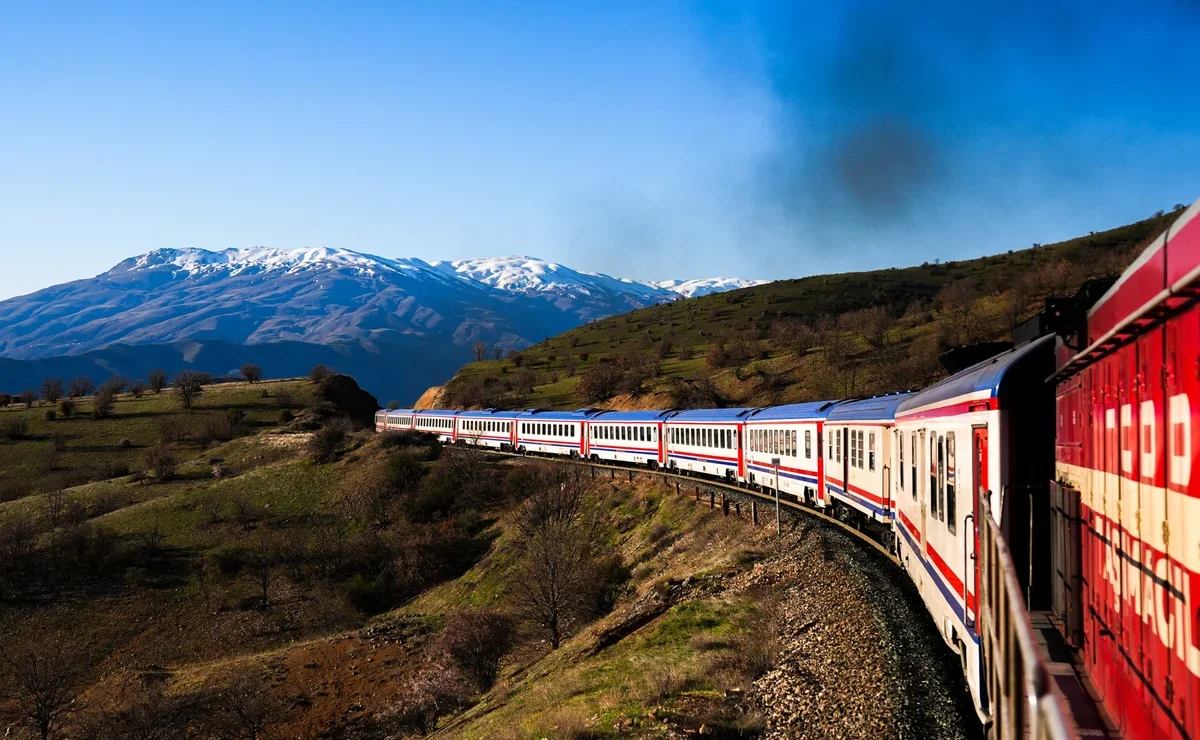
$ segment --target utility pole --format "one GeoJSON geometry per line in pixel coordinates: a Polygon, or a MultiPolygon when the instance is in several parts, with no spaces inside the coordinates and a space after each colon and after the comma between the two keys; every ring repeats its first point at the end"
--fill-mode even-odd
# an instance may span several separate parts
{"type": "Polygon", "coordinates": [[[775,508],[775,512],[777,535],[781,534],[779,499],[779,467],[780,459],[774,456],[771,460],[774,470],[775,508]]]}

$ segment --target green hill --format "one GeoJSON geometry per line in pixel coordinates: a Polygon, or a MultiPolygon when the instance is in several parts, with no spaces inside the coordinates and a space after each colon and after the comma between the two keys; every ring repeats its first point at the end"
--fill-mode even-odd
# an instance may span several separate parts
{"type": "Polygon", "coordinates": [[[1180,212],[1174,210],[1125,226],[1064,241],[981,258],[865,272],[812,276],[660,305],[600,320],[551,338],[500,361],[473,362],[463,367],[447,385],[440,404],[448,407],[571,408],[593,405],[628,408],[760,405],[889,392],[922,386],[945,375],[937,356],[952,346],[1009,339],[1013,325],[1041,309],[1046,296],[1072,294],[1088,279],[1117,276],[1180,212]]]}

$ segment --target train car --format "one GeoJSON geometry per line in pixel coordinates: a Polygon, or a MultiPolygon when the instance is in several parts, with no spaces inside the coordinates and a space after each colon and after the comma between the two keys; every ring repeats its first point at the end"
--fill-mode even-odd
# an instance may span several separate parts
{"type": "Polygon", "coordinates": [[[524,453],[563,455],[573,457],[586,456],[586,439],[585,434],[587,421],[598,412],[587,409],[569,412],[537,410],[523,412],[518,420],[517,441],[517,451],[524,453]]]}
{"type": "Polygon", "coordinates": [[[1187,209],[1164,234],[1158,237],[1086,314],[1086,326],[1060,344],[1060,366],[1056,374],[1057,447],[1054,494],[1056,507],[1055,567],[1070,577],[1055,591],[1055,611],[1066,617],[1064,627],[1067,640],[1082,649],[1087,669],[1107,711],[1125,738],[1200,738],[1200,613],[1191,595],[1200,593],[1200,485],[1192,485],[1200,437],[1200,350],[1200,202],[1187,209]]]}
{"type": "Polygon", "coordinates": [[[457,413],[457,442],[507,451],[517,447],[517,419],[524,413],[517,411],[465,411],[457,413]]]}
{"type": "Polygon", "coordinates": [[[670,469],[688,471],[717,477],[736,482],[745,481],[745,462],[742,452],[743,431],[746,419],[757,409],[749,408],[731,408],[727,409],[691,410],[670,413],[666,420],[666,464],[670,469]]]}
{"type": "Polygon", "coordinates": [[[976,596],[979,592],[979,571],[975,568],[979,545],[975,525],[979,496],[986,496],[993,512],[1001,512],[999,523],[1013,553],[1016,570],[1031,609],[1046,604],[1050,580],[1048,551],[1048,477],[1053,469],[1052,399],[1046,379],[1053,371],[1053,336],[1044,336],[979,363],[903,400],[896,408],[890,467],[897,470],[895,500],[898,553],[947,644],[960,655],[969,687],[981,719],[990,714],[981,669],[976,596]]]}
{"type": "Polygon", "coordinates": [[[825,463],[823,459],[823,437],[826,416],[841,402],[835,401],[820,401],[757,409],[747,420],[745,426],[745,481],[753,486],[777,489],[783,494],[790,494],[798,500],[820,508],[827,506],[825,486],[825,463]],[[772,462],[776,457],[779,461],[778,476],[772,462]]]}
{"type": "Polygon", "coordinates": [[[413,413],[413,429],[433,434],[444,443],[453,443],[457,438],[457,427],[456,420],[458,415],[466,412],[451,410],[421,410],[413,413]]]}
{"type": "Polygon", "coordinates": [[[894,512],[894,468],[892,463],[893,447],[898,444],[898,434],[894,433],[896,409],[913,394],[901,393],[837,404],[827,415],[824,428],[826,440],[837,440],[832,444],[826,443],[825,489],[836,515],[843,520],[881,525],[881,532],[890,537],[894,512]]]}
{"type": "Polygon", "coordinates": [[[414,421],[414,410],[410,409],[397,409],[379,413],[386,413],[385,431],[399,431],[412,429],[414,421]]]}
{"type": "Polygon", "coordinates": [[[655,469],[666,463],[664,433],[664,421],[674,412],[668,411],[603,411],[597,413],[587,421],[586,454],[589,459],[631,463],[645,466],[655,469]]]}
{"type": "Polygon", "coordinates": [[[387,430],[386,424],[387,422],[387,416],[388,412],[384,410],[380,410],[375,413],[374,418],[374,424],[376,432],[383,432],[387,430]]]}

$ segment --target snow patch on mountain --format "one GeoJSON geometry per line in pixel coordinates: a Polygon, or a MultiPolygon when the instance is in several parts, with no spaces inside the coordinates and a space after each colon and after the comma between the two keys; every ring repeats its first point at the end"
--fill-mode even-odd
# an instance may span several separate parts
{"type": "Polygon", "coordinates": [[[671,291],[660,289],[653,285],[602,274],[577,271],[560,264],[525,256],[509,256],[488,258],[459,260],[433,263],[433,267],[451,275],[477,282],[502,291],[521,293],[547,292],[577,295],[591,295],[597,291],[633,296],[643,301],[654,302],[678,297],[671,291]]]}
{"type": "Polygon", "coordinates": [[[706,279],[680,280],[666,280],[649,283],[657,288],[675,293],[686,298],[705,295],[765,284],[770,281],[740,278],[710,278],[706,279]]]}

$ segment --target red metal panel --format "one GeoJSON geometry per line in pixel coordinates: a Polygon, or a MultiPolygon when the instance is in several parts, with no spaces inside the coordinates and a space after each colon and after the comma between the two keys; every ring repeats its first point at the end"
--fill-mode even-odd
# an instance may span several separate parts
{"type": "Polygon", "coordinates": [[[1104,295],[1090,311],[1088,323],[1089,344],[1093,343],[1141,309],[1150,302],[1166,288],[1166,260],[1165,239],[1161,237],[1144,251],[1138,259],[1122,276],[1109,292],[1104,295]]]}
{"type": "Polygon", "coordinates": [[[1200,264],[1200,218],[1194,218],[1200,210],[1200,200],[1189,208],[1173,225],[1168,232],[1166,248],[1166,278],[1168,286],[1174,286],[1194,271],[1200,264]]]}

